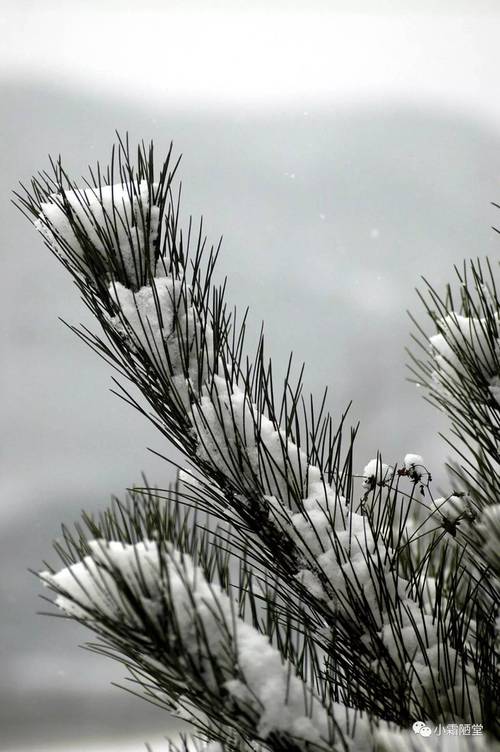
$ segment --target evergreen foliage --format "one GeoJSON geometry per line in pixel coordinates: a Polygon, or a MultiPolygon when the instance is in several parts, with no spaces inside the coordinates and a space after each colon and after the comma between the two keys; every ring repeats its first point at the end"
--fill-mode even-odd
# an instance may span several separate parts
{"type": "Polygon", "coordinates": [[[294,381],[291,359],[283,383],[277,385],[262,333],[252,358],[245,349],[246,316],[238,321],[213,275],[220,248],[207,245],[202,226],[180,228],[176,167],[171,149],[156,175],[152,146],[139,145],[134,167],[128,141],[119,140],[106,170],[98,165],[83,183],[74,183],[58,160],[17,196],[17,204],[42,235],[47,246],[70,273],[83,300],[100,324],[97,332],[71,328],[120,374],[115,392],[150,420],[185,458],[173,488],[159,489],[143,484],[97,516],[87,515],[55,545],[61,564],[40,574],[63,614],[84,624],[98,636],[90,648],[124,663],[139,694],[192,724],[195,742],[185,739],[179,749],[228,750],[495,750],[500,738],[499,608],[500,576],[500,526],[499,479],[500,397],[499,301],[490,264],[469,263],[459,275],[460,304],[457,311],[450,288],[443,299],[429,286],[425,304],[438,333],[430,337],[418,329],[419,355],[412,355],[413,371],[435,405],[449,415],[454,452],[450,496],[436,500],[423,458],[409,454],[390,467],[378,456],[358,475],[352,454],[356,431],[326,412],[326,391],[319,402],[303,395],[302,371],[294,381]],[[433,729],[456,727],[461,732],[427,736],[411,728],[419,721],[433,729]],[[137,387],[146,401],[138,402],[125,382],[137,387]]]}

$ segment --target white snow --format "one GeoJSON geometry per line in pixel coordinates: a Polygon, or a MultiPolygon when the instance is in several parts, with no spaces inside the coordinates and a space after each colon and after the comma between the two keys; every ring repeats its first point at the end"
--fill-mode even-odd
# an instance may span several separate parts
{"type": "Polygon", "coordinates": [[[409,453],[405,455],[403,462],[404,467],[408,474],[411,479],[416,482],[421,480],[424,469],[424,461],[422,457],[417,454],[409,453]]]}
{"type": "Polygon", "coordinates": [[[455,495],[451,495],[448,497],[440,497],[434,500],[433,504],[438,512],[437,516],[441,515],[446,518],[450,522],[454,522],[463,514],[466,509],[466,503],[463,498],[455,495]]]}
{"type": "Polygon", "coordinates": [[[123,183],[95,188],[82,188],[51,194],[50,201],[43,203],[40,217],[35,223],[37,228],[57,251],[57,241],[62,241],[65,248],[72,256],[84,262],[84,256],[79,236],[83,233],[92,245],[104,256],[111,252],[122,259],[123,265],[130,279],[136,280],[136,265],[139,259],[144,259],[146,247],[151,247],[159,232],[160,207],[150,203],[150,190],[155,191],[156,185],[148,186],[146,179],[137,183],[123,183]],[[70,213],[73,223],[68,219],[70,213]]]}
{"type": "Polygon", "coordinates": [[[416,454],[409,453],[405,455],[403,463],[406,470],[408,471],[414,469],[419,466],[423,466],[423,459],[420,455],[416,454]]]}
{"type": "Polygon", "coordinates": [[[308,465],[306,454],[287,438],[284,430],[280,429],[267,417],[259,411],[256,404],[252,402],[246,391],[236,384],[230,386],[222,376],[214,376],[211,384],[205,387],[199,405],[193,407],[193,415],[200,442],[199,453],[208,461],[217,466],[228,476],[240,481],[242,475],[251,481],[253,477],[265,477],[266,494],[287,501],[290,493],[289,481],[293,482],[300,493],[320,477],[318,469],[308,465]]]}
{"type": "Polygon", "coordinates": [[[134,593],[141,596],[145,585],[152,594],[158,589],[159,573],[159,561],[156,543],[152,541],[146,541],[133,545],[117,542],[107,542],[99,539],[88,543],[91,553],[78,562],[53,574],[47,571],[39,573],[45,583],[52,586],[61,592],[56,595],[55,604],[69,615],[82,619],[95,620],[102,614],[109,618],[125,617],[135,624],[139,624],[139,619],[117,585],[114,572],[118,569],[134,593]]]}
{"type": "MultiPolygon", "coordinates": [[[[216,585],[207,582],[200,568],[195,567],[190,557],[170,548],[164,553],[161,567],[158,546],[150,540],[131,545],[100,540],[89,542],[91,553],[81,562],[54,574],[42,573],[46,582],[64,591],[55,598],[57,606],[70,615],[93,619],[92,612],[97,608],[109,617],[117,620],[130,619],[135,628],[139,621],[124,603],[124,597],[117,597],[116,572],[120,574],[136,595],[143,595],[145,589],[149,592],[150,600],[161,600],[162,593],[168,592],[168,604],[174,611],[178,630],[185,648],[199,665],[207,682],[216,684],[210,661],[200,648],[199,630],[201,625],[212,656],[216,657],[227,678],[224,685],[236,703],[248,704],[259,715],[258,730],[264,739],[276,729],[298,737],[304,743],[316,743],[330,739],[329,719],[326,711],[304,682],[296,676],[267,637],[238,617],[228,596],[216,585]],[[237,665],[228,664],[227,632],[231,633],[236,647],[237,665]],[[103,597],[102,582],[111,595],[103,597]],[[71,598],[78,599],[78,606],[72,603],[71,598]]],[[[356,712],[338,703],[332,707],[333,716],[345,733],[352,725],[356,712]]],[[[357,717],[355,750],[369,750],[370,732],[367,721],[357,717]]]]}
{"type": "MultiPolygon", "coordinates": [[[[120,310],[119,315],[109,318],[115,329],[129,340],[135,348],[144,351],[158,370],[166,375],[189,413],[199,441],[198,454],[235,481],[240,481],[243,475],[253,485],[253,478],[264,476],[267,480],[267,493],[287,500],[289,492],[289,478],[293,478],[300,492],[320,476],[315,469],[308,468],[306,455],[267,417],[260,413],[244,389],[236,383],[229,385],[223,376],[213,375],[208,379],[209,371],[213,365],[213,340],[210,326],[204,328],[204,368],[201,375],[199,369],[200,355],[198,350],[202,337],[202,327],[189,297],[189,292],[181,282],[168,276],[161,276],[154,279],[155,290],[147,285],[135,292],[119,283],[112,284],[109,289],[120,310]],[[191,406],[189,398],[189,386],[196,390],[199,400],[191,406]]],[[[224,366],[221,362],[218,373],[224,373],[224,366]]]]}
{"type": "Polygon", "coordinates": [[[368,490],[372,489],[377,483],[382,485],[390,481],[392,477],[393,468],[380,460],[380,458],[374,458],[368,462],[363,471],[363,487],[368,490]]]}
{"type": "MultiPolygon", "coordinates": [[[[415,702],[422,702],[430,708],[439,704],[457,717],[456,709],[449,707],[448,695],[452,686],[456,697],[462,694],[460,665],[454,649],[447,647],[451,665],[457,660],[454,676],[448,676],[443,653],[443,641],[431,616],[435,598],[435,581],[422,584],[424,592],[424,609],[410,595],[409,582],[397,575],[397,568],[393,567],[394,551],[385,548],[380,537],[375,552],[375,543],[366,517],[349,509],[342,498],[337,497],[332,489],[320,482],[311,487],[311,495],[303,502],[307,511],[290,516],[295,539],[303,549],[305,543],[334,590],[335,595],[330,605],[359,624],[357,609],[369,610],[380,630],[379,634],[396,664],[410,673],[415,702]],[[399,604],[399,627],[395,622],[395,615],[386,611],[389,606],[381,601],[380,577],[385,577],[385,589],[392,603],[391,611],[399,604]]],[[[323,600],[330,600],[314,572],[303,568],[296,577],[314,595],[323,600]]],[[[472,677],[468,677],[468,692],[464,704],[464,718],[480,717],[479,697],[472,677]]],[[[380,460],[372,460],[365,469],[365,477],[372,478],[382,470],[385,477],[393,470],[387,466],[383,467],[380,460]]],[[[405,458],[405,466],[411,471],[423,462],[420,455],[408,454],[405,458]]],[[[456,498],[452,497],[448,506],[452,509],[456,498]]],[[[378,668],[375,660],[373,668],[378,668]]]]}
{"type": "Polygon", "coordinates": [[[189,383],[196,390],[200,376],[206,376],[212,359],[212,331],[209,325],[204,331],[204,343],[201,337],[201,325],[189,296],[189,292],[180,280],[176,280],[169,276],[159,276],[154,278],[154,287],[147,285],[135,292],[117,282],[109,287],[110,294],[120,308],[120,314],[109,318],[115,329],[130,340],[134,348],[143,350],[160,373],[166,375],[187,410],[189,408],[189,383]],[[201,347],[203,347],[203,372],[200,374],[201,347]]]}
{"type": "Polygon", "coordinates": [[[452,378],[458,374],[463,374],[467,369],[467,361],[473,361],[484,374],[492,375],[493,363],[491,349],[486,332],[486,319],[482,318],[466,317],[453,311],[438,322],[441,332],[430,337],[431,348],[439,373],[452,378]],[[466,355],[460,354],[460,351],[465,351],[466,355]]]}

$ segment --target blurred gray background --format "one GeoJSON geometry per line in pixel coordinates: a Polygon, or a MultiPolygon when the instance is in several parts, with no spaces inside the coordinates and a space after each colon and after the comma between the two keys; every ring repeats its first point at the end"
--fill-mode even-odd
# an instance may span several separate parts
{"type": "Polygon", "coordinates": [[[62,523],[72,524],[83,509],[98,510],[146,473],[159,486],[171,479],[170,468],[146,450],[170,451],[158,434],[109,392],[112,373],[57,320],[91,323],[69,280],[27,222],[9,203],[11,190],[60,153],[75,177],[97,159],[106,162],[116,129],[129,131],[131,140],[154,138],[159,158],[172,140],[182,160],[185,214],[203,215],[211,240],[225,235],[218,274],[229,276],[228,299],[240,308],[251,306],[250,329],[256,334],[264,318],[269,349],[278,367],[293,349],[298,363],[306,361],[306,387],[317,394],[329,384],[329,408],[338,414],[353,399],[352,421],[361,420],[357,459],[359,470],[379,450],[392,462],[409,452],[421,453],[441,486],[447,449],[436,434],[446,426],[406,379],[404,347],[411,341],[407,307],[423,318],[414,290],[422,273],[439,288],[453,275],[452,266],[468,256],[497,256],[498,241],[491,228],[500,218],[489,202],[500,199],[499,16],[494,2],[235,2],[4,2],[1,11],[1,227],[2,415],[0,538],[0,750],[139,751],[144,740],[156,743],[172,726],[163,713],[109,685],[123,679],[123,669],[76,647],[91,636],[73,624],[36,615],[40,587],[27,568],[40,568],[62,523]]]}

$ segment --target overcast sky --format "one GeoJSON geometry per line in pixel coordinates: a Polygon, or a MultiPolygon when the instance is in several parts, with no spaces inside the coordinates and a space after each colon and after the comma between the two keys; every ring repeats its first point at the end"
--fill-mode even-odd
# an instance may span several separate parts
{"type": "Polygon", "coordinates": [[[472,111],[481,117],[500,119],[498,64],[498,2],[385,2],[343,3],[311,2],[273,3],[119,2],[112,0],[96,3],[47,0],[40,2],[2,2],[1,16],[3,28],[0,62],[3,75],[43,78],[110,94],[152,101],[196,102],[204,107],[216,107],[231,101],[253,106],[279,107],[288,102],[314,103],[351,100],[378,101],[395,98],[412,102],[420,101],[472,111]]]}

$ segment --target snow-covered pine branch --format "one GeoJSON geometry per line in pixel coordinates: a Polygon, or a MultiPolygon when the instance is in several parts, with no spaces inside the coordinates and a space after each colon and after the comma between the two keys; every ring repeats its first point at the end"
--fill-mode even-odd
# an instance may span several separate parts
{"type": "Polygon", "coordinates": [[[497,503],[500,491],[499,472],[500,406],[497,398],[500,379],[500,365],[499,326],[500,304],[491,267],[487,259],[485,264],[471,261],[461,272],[457,269],[458,285],[458,301],[450,286],[444,298],[428,284],[427,296],[420,296],[437,330],[431,337],[419,326],[417,339],[422,355],[413,355],[413,372],[420,383],[428,390],[431,401],[450,418],[453,437],[448,443],[458,452],[463,468],[456,467],[459,484],[472,494],[472,503],[477,513],[485,504],[497,503]]]}
{"type": "Polygon", "coordinates": [[[237,730],[255,741],[268,742],[272,748],[285,750],[354,748],[361,751],[370,749],[372,738],[369,721],[354,710],[330,701],[326,706],[313,689],[295,674],[293,666],[283,661],[280,653],[261,632],[238,616],[237,606],[217,583],[208,582],[201,568],[194,565],[191,557],[176,550],[169,543],[146,540],[133,544],[101,540],[88,540],[89,553],[78,562],[56,573],[44,572],[40,576],[57,593],[55,603],[68,615],[97,630],[106,644],[120,651],[125,631],[127,641],[134,640],[134,668],[154,679],[154,688],[160,701],[163,693],[187,711],[184,715],[196,725],[200,709],[211,720],[237,730]]]}
{"type": "MultiPolygon", "coordinates": [[[[148,675],[161,675],[159,693],[178,702],[182,683],[171,644],[158,651],[147,641],[158,629],[158,612],[174,614],[190,595],[189,633],[205,633],[213,693],[239,689],[231,698],[234,723],[223,712],[222,694],[214,705],[212,721],[241,734],[241,738],[279,748],[287,733],[297,745],[337,743],[330,730],[341,728],[347,745],[377,745],[377,732],[370,725],[390,722],[404,729],[417,719],[476,721],[486,719],[489,730],[499,732],[493,715],[498,681],[487,678],[487,661],[495,656],[491,644],[477,639],[476,607],[484,607],[484,567],[467,580],[462,559],[470,554],[466,544],[455,545],[454,526],[432,497],[429,478],[419,455],[408,454],[398,469],[373,459],[366,467],[361,489],[353,480],[353,438],[343,451],[342,429],[323,408],[303,399],[301,378],[292,386],[290,366],[278,397],[261,336],[254,359],[244,355],[245,319],[239,324],[227,308],[223,288],[213,282],[218,249],[207,249],[201,228],[195,237],[190,220],[186,234],[179,227],[179,205],[172,188],[177,165],[170,169],[171,153],[155,177],[152,147],[138,149],[137,168],[132,167],[128,144],[121,142],[106,172],[97,168],[84,189],[70,180],[58,162],[52,179],[43,174],[19,200],[48,245],[72,275],[84,299],[102,327],[104,337],[81,329],[75,332],[141,391],[153,412],[149,412],[121,385],[121,395],[148,417],[187,458],[187,471],[167,500],[192,506],[222,523],[216,535],[199,534],[185,550],[185,528],[169,523],[148,529],[139,541],[110,534],[117,523],[111,508],[103,530],[90,525],[89,543],[83,548],[70,542],[70,556],[60,550],[66,569],[44,575],[60,591],[56,604],[112,642],[123,661],[148,675]],[[269,659],[269,687],[287,675],[286,703],[278,691],[272,724],[263,721],[267,712],[257,687],[236,677],[241,658],[221,649],[222,632],[230,643],[255,642],[269,659]],[[174,564],[185,561],[191,574],[198,571],[187,554],[206,564],[200,588],[223,620],[203,622],[204,607],[190,574],[180,577],[184,588],[170,588],[174,564]],[[252,627],[241,616],[228,627],[229,613],[242,608],[249,588],[252,595],[252,627]],[[236,591],[217,591],[242,562],[245,575],[236,591]],[[210,551],[224,551],[228,561],[211,578],[210,551]],[[429,520],[418,523],[413,509],[416,503],[427,510],[429,520]],[[357,729],[339,719],[341,711],[348,720],[363,710],[357,729]],[[147,600],[154,590],[154,608],[147,600]],[[291,633],[299,636],[292,648],[291,633]]],[[[185,672],[192,684],[190,702],[203,706],[203,697],[192,688],[207,682],[206,665],[193,663],[189,646],[184,646],[185,672]]],[[[165,495],[156,493],[154,502],[165,503],[165,495]]],[[[228,743],[221,730],[218,740],[228,743]]]]}
{"type": "MultiPolygon", "coordinates": [[[[500,628],[500,481],[500,402],[498,385],[500,381],[500,303],[491,264],[487,259],[485,263],[471,261],[460,271],[456,269],[459,287],[458,302],[449,285],[445,298],[441,296],[428,284],[428,300],[421,296],[438,332],[429,336],[420,328],[419,344],[425,355],[413,358],[414,373],[427,389],[431,400],[447,415],[451,423],[453,437],[449,442],[459,457],[449,466],[451,481],[462,491],[445,499],[437,500],[436,506],[454,540],[455,546],[463,552],[464,577],[456,597],[465,602],[475,590],[473,625],[475,648],[479,662],[490,664],[485,672],[484,683],[490,683],[498,697],[500,628]]],[[[499,705],[496,700],[490,712],[500,714],[499,705]]]]}

